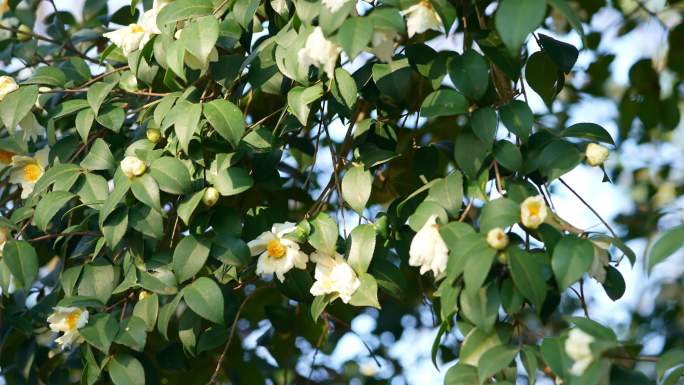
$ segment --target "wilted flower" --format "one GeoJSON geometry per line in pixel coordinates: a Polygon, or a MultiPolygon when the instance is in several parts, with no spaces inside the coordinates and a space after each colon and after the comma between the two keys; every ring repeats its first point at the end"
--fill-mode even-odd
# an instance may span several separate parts
{"type": "Polygon", "coordinates": [[[283,282],[285,278],[284,275],[293,268],[305,269],[308,258],[306,254],[301,251],[299,246],[296,242],[283,237],[296,229],[296,224],[288,222],[273,224],[271,231],[264,232],[255,239],[249,242],[248,245],[252,256],[259,256],[257,264],[256,273],[263,276],[269,276],[275,273],[278,279],[283,282]]]}
{"type": "Polygon", "coordinates": [[[439,15],[435,11],[430,0],[422,0],[418,3],[413,5],[403,12],[406,19],[407,30],[409,38],[415,35],[431,30],[441,31],[442,27],[442,21],[439,15]]]}
{"type": "Polygon", "coordinates": [[[383,29],[376,29],[373,34],[371,42],[372,47],[375,54],[377,58],[384,62],[390,62],[394,53],[395,39],[397,35],[394,31],[383,29]]]}
{"type": "Polygon", "coordinates": [[[361,283],[355,272],[339,253],[331,256],[320,252],[314,252],[311,256],[311,261],[316,262],[315,277],[316,280],[310,289],[310,293],[315,296],[330,294],[334,294],[340,297],[344,303],[348,303],[356,290],[360,287],[361,283]]]}
{"type": "Polygon", "coordinates": [[[577,376],[581,376],[589,365],[591,364],[593,357],[591,352],[590,345],[594,340],[594,337],[586,333],[578,328],[570,330],[568,337],[565,342],[565,351],[570,358],[573,359],[574,363],[570,370],[570,373],[577,376]]]}
{"type": "Polygon", "coordinates": [[[34,157],[17,155],[12,157],[12,170],[10,173],[9,181],[12,183],[16,183],[21,184],[22,189],[21,198],[24,199],[28,197],[33,191],[34,185],[43,175],[48,164],[49,147],[45,147],[35,153],[34,157]]]}
{"type": "Polygon", "coordinates": [[[144,162],[138,158],[134,156],[126,156],[121,162],[121,168],[123,173],[129,178],[137,177],[143,174],[146,170],[146,166],[144,162]]]}
{"type": "Polygon", "coordinates": [[[88,323],[89,314],[87,310],[76,307],[55,307],[52,314],[47,319],[50,329],[55,332],[61,332],[64,334],[55,340],[63,349],[68,348],[74,344],[79,343],[82,338],[77,331],[88,323]]]}
{"type": "Polygon", "coordinates": [[[521,221],[525,227],[532,229],[537,229],[545,220],[548,214],[548,210],[542,196],[538,195],[539,196],[529,197],[522,202],[521,207],[521,221]]]}
{"type": "Polygon", "coordinates": [[[300,49],[298,53],[299,63],[300,67],[308,69],[312,65],[324,70],[328,77],[332,79],[334,75],[334,70],[337,59],[341,50],[339,46],[326,39],[321,28],[317,26],[308,37],[303,48],[300,49]]]}
{"type": "Polygon", "coordinates": [[[436,277],[446,270],[449,249],[439,233],[439,226],[436,221],[437,215],[431,215],[420,230],[416,234],[411,243],[409,251],[410,258],[409,265],[414,266],[420,266],[420,273],[423,274],[431,270],[436,277]]]}
{"type": "Polygon", "coordinates": [[[0,76],[0,101],[2,101],[6,95],[18,89],[19,87],[13,78],[9,76],[0,76]]]}
{"type": "Polygon", "coordinates": [[[486,240],[489,246],[496,250],[501,250],[505,248],[508,244],[509,240],[507,235],[502,228],[497,227],[490,230],[487,234],[486,240]]]}
{"type": "Polygon", "coordinates": [[[609,156],[609,150],[605,147],[601,145],[594,143],[589,143],[586,149],[585,155],[587,160],[587,163],[591,166],[600,166],[606,161],[609,156]]]}

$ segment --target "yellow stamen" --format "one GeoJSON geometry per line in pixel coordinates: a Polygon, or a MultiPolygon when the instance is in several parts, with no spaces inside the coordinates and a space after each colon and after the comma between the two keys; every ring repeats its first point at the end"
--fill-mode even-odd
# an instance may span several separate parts
{"type": "Polygon", "coordinates": [[[42,171],[40,167],[36,164],[28,164],[24,167],[23,171],[25,177],[28,181],[33,182],[37,181],[41,176],[42,175],[42,171]]]}
{"type": "Polygon", "coordinates": [[[130,25],[131,31],[136,33],[140,33],[144,32],[144,31],[143,27],[138,24],[134,24],[136,23],[130,25]]]}
{"type": "Polygon", "coordinates": [[[66,321],[67,325],[70,330],[74,330],[77,328],[77,324],[81,314],[81,310],[75,310],[66,317],[66,321]]]}
{"type": "Polygon", "coordinates": [[[11,152],[2,150],[0,150],[0,163],[4,164],[6,165],[11,163],[12,159],[12,158],[15,154],[11,152]]]}
{"type": "Polygon", "coordinates": [[[286,247],[277,239],[271,239],[267,244],[267,251],[269,256],[273,258],[281,258],[285,255],[286,251],[286,247]]]}

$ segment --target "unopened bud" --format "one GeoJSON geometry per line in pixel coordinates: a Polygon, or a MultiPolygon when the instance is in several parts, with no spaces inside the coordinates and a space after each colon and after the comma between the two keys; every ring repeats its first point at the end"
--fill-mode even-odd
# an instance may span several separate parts
{"type": "Polygon", "coordinates": [[[217,189],[213,187],[209,187],[205,189],[202,199],[203,202],[206,206],[211,207],[216,204],[220,196],[220,195],[217,189]]]}

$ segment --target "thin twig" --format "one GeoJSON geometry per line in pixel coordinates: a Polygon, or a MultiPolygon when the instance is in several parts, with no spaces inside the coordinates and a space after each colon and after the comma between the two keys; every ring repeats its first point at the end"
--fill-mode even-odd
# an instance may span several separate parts
{"type": "Polygon", "coordinates": [[[603,224],[609,231],[614,238],[619,238],[615,232],[611,227],[600,215],[594,208],[590,205],[571,187],[561,178],[557,179],[580,200],[603,224]]]}

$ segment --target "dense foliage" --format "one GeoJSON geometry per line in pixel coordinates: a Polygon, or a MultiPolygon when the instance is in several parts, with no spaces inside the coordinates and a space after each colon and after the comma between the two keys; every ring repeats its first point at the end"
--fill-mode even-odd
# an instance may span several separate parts
{"type": "MultiPolygon", "coordinates": [[[[618,163],[590,185],[633,176],[638,209],[619,218],[620,228],[581,229],[560,217],[555,210],[552,189],[558,185],[575,192],[562,176],[580,165],[599,167],[627,142],[632,146],[667,141],[678,124],[684,56],[680,2],[653,10],[642,2],[609,4],[601,0],[371,0],[136,0],[121,9],[110,9],[106,0],[86,0],[79,15],[59,10],[52,0],[1,0],[0,59],[5,60],[6,76],[0,77],[0,201],[0,290],[0,370],[7,384],[201,384],[390,383],[403,377],[403,367],[388,353],[392,342],[401,338],[408,317],[439,329],[431,354],[435,365],[446,369],[446,385],[549,381],[574,385],[676,383],[684,371],[683,327],[671,325],[666,348],[676,347],[643,373],[634,364],[657,359],[640,353],[648,329],[618,334],[590,318],[583,287],[588,280],[598,281],[614,301],[625,293],[625,282],[616,265],[638,260],[625,240],[654,237],[665,207],[683,187],[669,180],[671,166],[663,162],[653,175],[618,163]],[[603,49],[604,34],[590,22],[608,8],[618,13],[621,35],[655,19],[668,31],[670,50],[656,62],[641,59],[630,68],[628,89],[609,93],[611,55],[603,49]],[[381,371],[350,360],[341,370],[317,361],[318,352],[330,354],[359,313],[375,318],[375,342],[365,346],[381,371]],[[568,124],[572,107],[591,98],[615,99],[620,109],[616,135],[591,120],[568,124]],[[531,108],[533,95],[542,99],[545,109],[531,108]],[[580,52],[590,65],[575,69],[580,52]],[[33,31],[36,24],[46,24],[45,34],[33,31]]],[[[650,249],[649,270],[681,248],[684,235],[680,215],[650,249]]]]}

